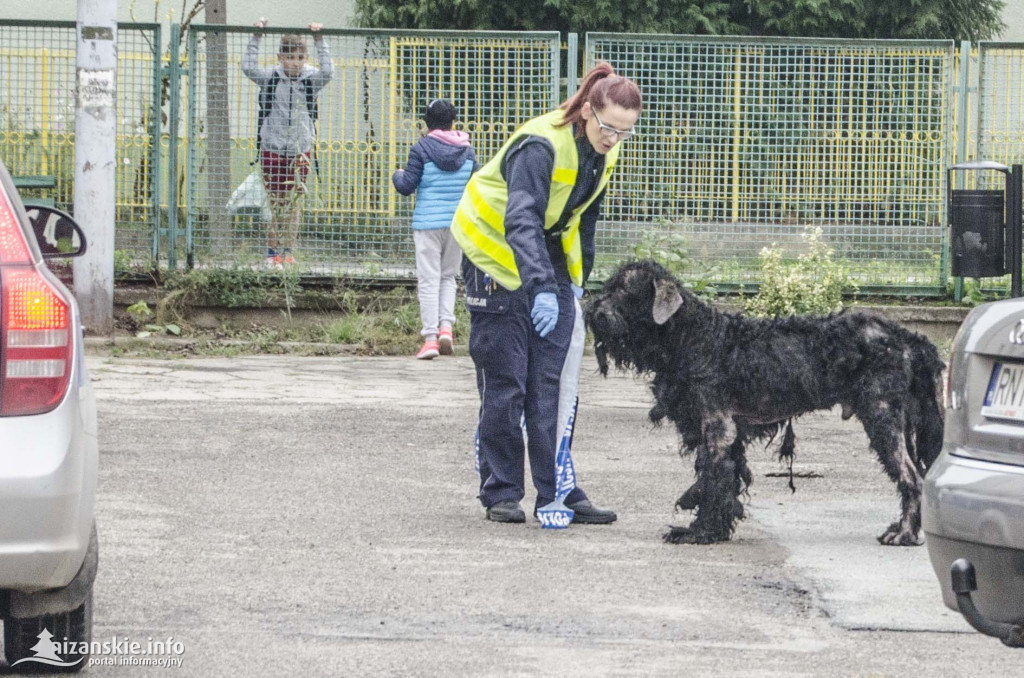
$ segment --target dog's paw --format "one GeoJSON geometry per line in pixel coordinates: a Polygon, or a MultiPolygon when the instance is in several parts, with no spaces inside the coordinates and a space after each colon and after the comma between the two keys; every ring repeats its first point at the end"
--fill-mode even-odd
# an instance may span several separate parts
{"type": "Polygon", "coordinates": [[[728,541],[728,536],[724,536],[700,529],[694,529],[691,527],[671,527],[669,531],[661,536],[666,543],[679,544],[707,544],[728,541]]]}
{"type": "Polygon", "coordinates": [[[903,529],[900,523],[896,522],[891,525],[884,533],[877,538],[880,544],[884,545],[899,546],[920,546],[923,542],[918,535],[913,533],[911,530],[903,529]]]}

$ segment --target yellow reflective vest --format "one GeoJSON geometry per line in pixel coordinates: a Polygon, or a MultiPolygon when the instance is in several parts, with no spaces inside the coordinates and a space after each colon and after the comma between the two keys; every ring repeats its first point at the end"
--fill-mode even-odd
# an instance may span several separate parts
{"type": "MultiPolygon", "coordinates": [[[[505,239],[504,218],[508,197],[508,186],[501,174],[503,159],[513,144],[525,135],[541,136],[551,141],[555,152],[553,173],[543,227],[545,231],[552,229],[560,219],[569,199],[577,178],[578,156],[572,125],[556,126],[564,117],[564,111],[559,109],[526,122],[518,129],[493,158],[471,177],[463,194],[451,226],[452,233],[465,254],[475,266],[491,276],[494,281],[509,290],[518,289],[522,284],[511,248],[505,239]]],[[[579,232],[580,216],[606,186],[617,160],[619,149],[618,144],[605,155],[605,169],[592,195],[574,210],[560,237],[572,283],[583,286],[582,250],[579,232]]]]}

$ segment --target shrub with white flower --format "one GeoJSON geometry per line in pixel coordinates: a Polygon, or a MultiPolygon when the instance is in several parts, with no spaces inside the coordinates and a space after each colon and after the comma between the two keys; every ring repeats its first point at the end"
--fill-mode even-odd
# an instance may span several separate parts
{"type": "Polygon", "coordinates": [[[833,251],[822,239],[822,229],[818,227],[809,227],[802,237],[807,245],[807,251],[799,255],[796,261],[784,261],[781,247],[775,244],[760,251],[761,285],[757,295],[746,301],[745,308],[747,314],[764,317],[810,314],[826,314],[841,310],[843,293],[856,293],[858,286],[842,265],[832,259],[833,251]]]}

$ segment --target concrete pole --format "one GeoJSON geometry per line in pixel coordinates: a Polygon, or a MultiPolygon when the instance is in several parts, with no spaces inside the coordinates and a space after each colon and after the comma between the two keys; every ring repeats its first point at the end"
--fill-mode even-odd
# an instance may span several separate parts
{"type": "Polygon", "coordinates": [[[86,234],[88,245],[86,254],[74,260],[74,288],[85,325],[92,334],[109,335],[113,333],[113,305],[116,155],[116,114],[117,0],[78,0],[77,19],[77,84],[75,142],[74,217],[86,234]]]}
{"type": "MultiPolygon", "coordinates": [[[[211,31],[206,34],[206,121],[207,172],[209,223],[210,232],[218,235],[226,233],[229,226],[226,204],[232,193],[231,170],[230,109],[229,104],[228,49],[227,34],[211,31]]],[[[206,24],[226,24],[226,0],[206,0],[206,24]]],[[[187,265],[191,268],[195,263],[190,258],[187,265]]]]}

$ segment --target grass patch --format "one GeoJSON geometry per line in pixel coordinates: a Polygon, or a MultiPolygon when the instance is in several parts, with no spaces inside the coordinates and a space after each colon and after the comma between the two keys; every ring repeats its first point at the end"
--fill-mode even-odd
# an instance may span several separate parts
{"type": "MultiPolygon", "coordinates": [[[[118,331],[113,355],[140,357],[214,356],[221,357],[258,354],[297,353],[310,355],[344,353],[360,355],[413,355],[421,343],[419,305],[415,291],[403,287],[386,290],[350,287],[304,292],[299,276],[240,269],[181,272],[165,278],[153,293],[155,312],[140,301],[121,312],[115,320],[118,331]],[[201,327],[194,319],[200,308],[209,313],[213,307],[219,325],[201,327]],[[174,336],[149,329],[165,324],[173,320],[174,336]]],[[[454,334],[457,347],[468,342],[469,318],[460,293],[457,298],[454,334]]]]}
{"type": "MultiPolygon", "coordinates": [[[[413,293],[403,290],[394,290],[375,299],[366,308],[355,307],[353,299],[345,303],[345,316],[323,326],[321,340],[327,343],[354,345],[360,347],[359,353],[370,355],[405,355],[414,353],[422,342],[419,305],[413,293]]],[[[468,342],[469,317],[460,296],[456,303],[456,323],[452,330],[457,345],[468,342]]]]}

